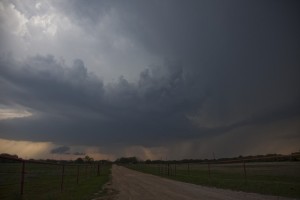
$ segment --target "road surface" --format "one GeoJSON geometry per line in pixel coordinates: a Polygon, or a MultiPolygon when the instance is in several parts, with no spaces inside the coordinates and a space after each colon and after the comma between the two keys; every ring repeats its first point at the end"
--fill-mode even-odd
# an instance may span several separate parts
{"type": "Polygon", "coordinates": [[[122,167],[114,165],[112,168],[112,182],[110,186],[113,193],[108,199],[121,200],[242,200],[287,200],[288,198],[269,196],[252,193],[239,192],[235,191],[220,189],[206,187],[182,182],[175,181],[144,173],[139,172],[122,167]]]}

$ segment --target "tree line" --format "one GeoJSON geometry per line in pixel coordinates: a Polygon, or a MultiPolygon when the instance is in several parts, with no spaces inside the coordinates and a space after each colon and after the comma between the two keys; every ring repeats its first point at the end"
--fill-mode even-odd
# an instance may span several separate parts
{"type": "MultiPolygon", "coordinates": [[[[144,163],[148,164],[171,163],[196,163],[219,162],[237,162],[242,160],[246,160],[248,162],[267,162],[290,161],[300,161],[300,151],[294,152],[288,155],[276,154],[253,155],[243,156],[242,155],[235,157],[221,158],[215,159],[192,159],[170,160],[149,160],[151,159],[143,160],[138,158],[134,156],[130,157],[121,157],[117,159],[113,162],[108,160],[95,160],[91,157],[87,155],[84,157],[79,157],[74,160],[66,160],[44,159],[29,159],[29,161],[35,161],[55,163],[70,163],[81,164],[96,163],[100,163],[105,164],[105,163],[128,164],[144,163]]],[[[0,153],[0,162],[17,162],[22,159],[16,155],[5,153],[0,153]]]]}
{"type": "Polygon", "coordinates": [[[218,162],[236,162],[244,160],[248,162],[272,162],[293,161],[300,161],[300,150],[299,152],[295,152],[288,155],[276,154],[253,155],[243,156],[242,155],[235,157],[221,158],[215,159],[191,159],[171,160],[149,160],[151,159],[143,160],[139,159],[136,157],[122,157],[115,160],[116,165],[117,164],[133,164],[140,163],[153,164],[168,163],[172,164],[173,163],[179,163],[177,164],[184,163],[197,163],[218,162]]]}
{"type": "MultiPolygon", "coordinates": [[[[73,160],[64,160],[46,159],[30,159],[27,161],[34,161],[51,163],[62,164],[85,164],[98,163],[105,164],[112,163],[111,161],[107,160],[96,160],[93,158],[87,155],[84,157],[78,157],[77,159],[73,160]]],[[[0,156],[0,161],[1,163],[8,162],[17,162],[22,161],[22,158],[15,154],[1,153],[0,156]]]]}

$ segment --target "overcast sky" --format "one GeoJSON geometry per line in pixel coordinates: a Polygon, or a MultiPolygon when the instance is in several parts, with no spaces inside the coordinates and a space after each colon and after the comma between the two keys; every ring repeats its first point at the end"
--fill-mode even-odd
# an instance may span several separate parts
{"type": "Polygon", "coordinates": [[[217,157],[272,153],[289,153],[300,150],[300,48],[299,1],[222,1],[130,0],[126,1],[34,0],[0,0],[0,152],[13,153],[26,158],[41,158],[72,159],[87,154],[96,158],[114,159],[120,156],[137,156],[143,159],[158,159],[211,158],[213,151],[217,157]]]}

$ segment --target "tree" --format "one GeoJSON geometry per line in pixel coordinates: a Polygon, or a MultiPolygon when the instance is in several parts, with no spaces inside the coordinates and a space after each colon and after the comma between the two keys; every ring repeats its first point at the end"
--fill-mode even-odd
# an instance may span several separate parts
{"type": "Polygon", "coordinates": [[[84,159],[85,162],[89,162],[90,163],[94,161],[94,159],[93,158],[88,156],[87,154],[84,159]]]}
{"type": "Polygon", "coordinates": [[[123,157],[119,158],[115,161],[116,163],[125,164],[133,163],[133,164],[138,162],[138,159],[135,157],[123,157]]]}
{"type": "Polygon", "coordinates": [[[79,157],[80,158],[78,158],[74,161],[77,163],[81,163],[79,164],[84,163],[84,160],[83,159],[79,157]]]}

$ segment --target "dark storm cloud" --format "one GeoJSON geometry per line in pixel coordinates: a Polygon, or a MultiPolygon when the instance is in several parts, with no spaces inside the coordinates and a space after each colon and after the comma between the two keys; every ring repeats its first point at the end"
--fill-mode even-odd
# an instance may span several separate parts
{"type": "MultiPolygon", "coordinates": [[[[300,59],[300,50],[299,3],[295,1],[266,1],[262,2],[218,1],[190,1],[186,3],[179,1],[117,1],[105,2],[93,1],[89,4],[82,1],[71,1],[69,5],[58,3],[72,21],[81,25],[94,35],[98,35],[95,24],[105,16],[112,14],[114,31],[128,40],[133,41],[151,54],[165,59],[165,63],[157,66],[141,67],[138,81],[129,81],[120,74],[120,78],[114,82],[103,83],[98,77],[88,71],[82,60],[75,60],[71,67],[51,56],[37,56],[28,58],[25,62],[19,63],[16,59],[3,56],[0,62],[0,103],[9,106],[20,105],[34,114],[30,117],[0,121],[0,133],[3,138],[43,141],[51,141],[64,144],[107,145],[114,143],[121,143],[125,145],[138,145],[153,146],[177,141],[199,139],[213,135],[219,135],[245,127],[275,123],[280,120],[294,118],[300,115],[299,67],[300,59]]],[[[251,138],[261,137],[253,131],[251,138]]]]}
{"type": "Polygon", "coordinates": [[[66,146],[61,146],[56,148],[55,148],[50,151],[51,154],[65,154],[69,153],[70,149],[70,147],[66,146]]]}
{"type": "Polygon", "coordinates": [[[88,73],[82,61],[76,60],[71,68],[64,67],[51,56],[46,57],[39,56],[28,59],[26,64],[19,66],[14,61],[1,61],[1,73],[2,91],[1,100],[10,104],[18,104],[30,109],[34,116],[1,122],[1,133],[6,138],[17,138],[27,140],[63,142],[73,144],[87,144],[91,145],[122,142],[124,144],[129,144],[157,145],[169,141],[177,141],[183,139],[190,139],[224,132],[237,127],[299,115],[299,110],[296,105],[282,110],[274,109],[268,114],[263,111],[249,119],[244,115],[239,115],[239,120],[228,124],[221,121],[228,115],[230,107],[223,103],[218,107],[221,123],[214,127],[208,127],[200,121],[190,122],[188,115],[193,116],[198,115],[205,103],[215,97],[207,91],[200,91],[197,80],[191,80],[185,76],[182,66],[169,63],[168,71],[165,76],[155,76],[154,70],[148,69],[142,71],[138,83],[130,83],[121,76],[117,83],[112,83],[105,87],[99,79],[88,73]]]}
{"type": "Polygon", "coordinates": [[[183,70],[181,66],[170,65],[166,76],[158,77],[152,74],[154,70],[148,69],[142,71],[138,83],[130,83],[122,77],[115,83],[110,84],[105,88],[100,80],[87,72],[82,61],[77,60],[71,68],[64,67],[51,56],[46,57],[38,56],[28,59],[26,64],[19,65],[12,60],[1,62],[1,73],[2,91],[1,100],[10,104],[18,104],[30,109],[35,114],[31,117],[1,122],[1,131],[5,137],[22,137],[22,139],[60,141],[81,144],[93,144],[123,141],[124,143],[143,144],[150,144],[158,139],[184,138],[188,135],[196,134],[186,117],[186,113],[193,113],[194,109],[201,106],[207,95],[200,91],[196,93],[189,91],[192,87],[189,82],[184,80],[183,70]]]}
{"type": "Polygon", "coordinates": [[[87,155],[83,152],[76,152],[74,153],[72,154],[74,155],[87,155]]]}
{"type": "Polygon", "coordinates": [[[40,56],[29,58],[23,63],[18,63],[13,60],[5,60],[1,59],[1,66],[0,70],[3,84],[2,92],[8,94],[1,96],[3,101],[16,103],[33,108],[38,107],[41,109],[47,109],[53,105],[57,106],[61,105],[76,106],[80,105],[89,107],[94,105],[90,101],[97,101],[103,94],[103,84],[97,77],[92,74],[87,74],[87,71],[81,60],[75,60],[73,66],[70,68],[65,68],[55,60],[53,56],[48,56],[46,57],[40,56]],[[26,95],[26,99],[21,97],[26,95]]]}

